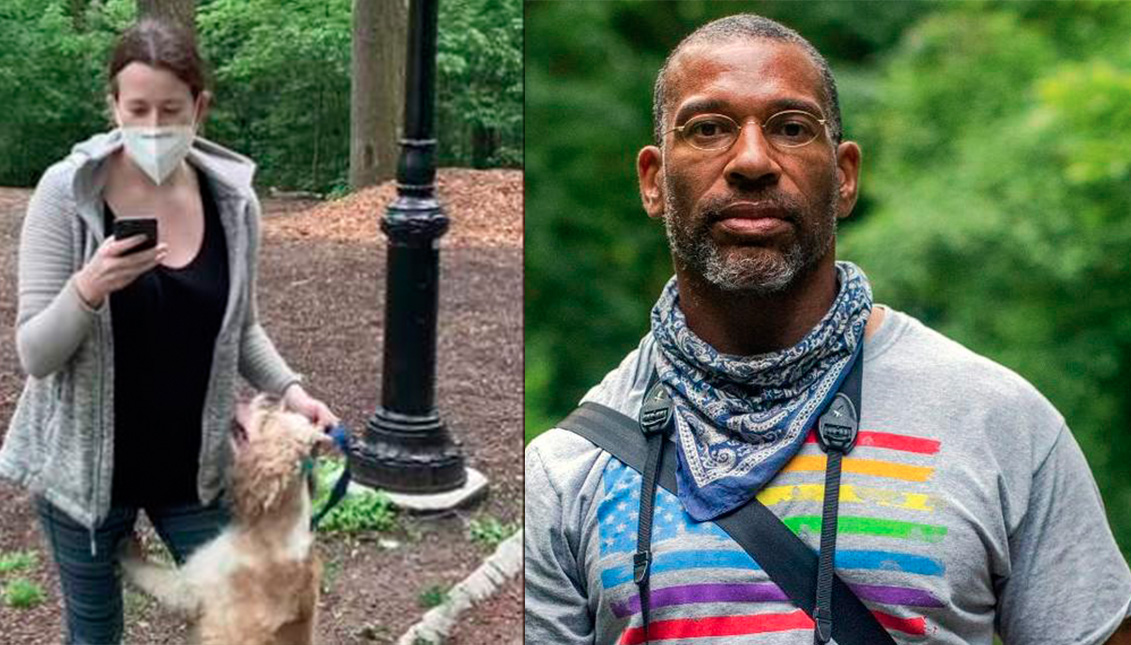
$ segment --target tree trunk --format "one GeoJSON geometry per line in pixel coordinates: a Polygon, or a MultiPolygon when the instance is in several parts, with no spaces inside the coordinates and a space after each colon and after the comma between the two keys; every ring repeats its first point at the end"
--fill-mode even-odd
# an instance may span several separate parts
{"type": "Polygon", "coordinates": [[[137,0],[137,14],[139,18],[151,17],[161,19],[177,25],[187,30],[195,37],[196,33],[195,24],[195,18],[196,0],[137,0]]]}
{"type": "Polygon", "coordinates": [[[323,101],[324,95],[322,82],[319,82],[317,96],[318,94],[316,117],[314,124],[314,142],[313,149],[311,190],[315,192],[321,191],[322,187],[320,181],[320,160],[321,134],[321,125],[324,121],[323,106],[323,101]]]}
{"type": "Polygon", "coordinates": [[[476,122],[472,127],[472,167],[479,169],[484,169],[490,166],[491,159],[497,150],[499,141],[499,131],[476,122]]]}
{"type": "Polygon", "coordinates": [[[399,127],[403,121],[404,77],[408,19],[407,0],[354,0],[352,33],[350,162],[349,180],[352,191],[395,177],[398,155],[399,127]]]}

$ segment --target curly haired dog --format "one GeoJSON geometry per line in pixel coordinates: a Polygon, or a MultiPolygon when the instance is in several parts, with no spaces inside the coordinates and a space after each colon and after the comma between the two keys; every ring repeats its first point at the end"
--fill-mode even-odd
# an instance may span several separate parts
{"type": "Polygon", "coordinates": [[[309,464],[319,446],[332,445],[332,440],[301,415],[285,411],[280,404],[269,404],[262,396],[253,401],[248,418],[242,423],[233,423],[233,462],[230,470],[231,524],[215,539],[198,549],[178,570],[143,558],[135,541],[121,555],[122,568],[131,582],[169,607],[187,615],[195,624],[196,641],[203,645],[312,645],[321,572],[310,529],[312,476],[309,464]]]}

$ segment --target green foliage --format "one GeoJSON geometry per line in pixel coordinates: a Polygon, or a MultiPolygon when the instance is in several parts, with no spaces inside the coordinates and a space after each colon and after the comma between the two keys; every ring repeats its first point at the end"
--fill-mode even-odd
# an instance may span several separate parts
{"type": "Polygon", "coordinates": [[[6,0],[0,8],[0,97],[5,116],[0,121],[0,185],[34,185],[42,171],[68,153],[72,145],[105,128],[108,123],[106,69],[110,50],[117,33],[132,21],[135,2],[131,0],[107,0],[97,12],[92,12],[82,32],[76,31],[68,14],[70,3],[65,0],[6,0]]]}
{"type": "MultiPolygon", "coordinates": [[[[955,3],[763,3],[756,10],[800,30],[828,57],[839,82],[846,136],[861,143],[864,154],[860,202],[838,237],[838,256],[859,263],[869,275],[877,300],[910,313],[959,342],[1015,370],[1036,385],[1063,413],[1095,473],[1118,542],[1131,554],[1131,431],[1131,167],[1131,3],[1028,3],[980,1],[955,3]]],[[[662,3],[535,3],[529,7],[527,200],[527,441],[563,415],[646,333],[650,308],[671,270],[660,226],[643,218],[633,168],[635,151],[650,142],[650,83],[666,52],[694,27],[734,8],[698,2],[662,3]]]]}
{"type": "Polygon", "coordinates": [[[349,195],[350,191],[348,183],[343,181],[338,181],[331,187],[329,192],[325,195],[325,199],[329,201],[335,201],[343,198],[349,195]]]}
{"type": "Polygon", "coordinates": [[[484,516],[480,518],[472,519],[469,524],[469,532],[471,540],[485,547],[494,548],[519,530],[518,523],[503,523],[493,516],[484,516]]]}
{"type": "MultiPolygon", "coordinates": [[[[876,92],[883,99],[875,112],[866,116],[881,134],[870,177],[877,198],[873,214],[841,237],[841,254],[857,260],[871,276],[878,298],[918,316],[933,327],[1023,374],[1061,410],[1088,457],[1109,509],[1126,509],[1131,501],[1126,465],[1131,449],[1127,420],[1131,411],[1131,229],[1131,195],[1125,190],[1131,175],[1131,71],[1131,50],[1103,33],[1124,32],[1131,24],[1131,4],[1100,4],[1027,20],[1010,6],[975,13],[966,6],[931,18],[910,31],[888,66],[876,92]],[[1097,32],[1095,38],[1067,48],[1058,41],[1073,22],[1097,32]]],[[[1125,552],[1131,547],[1131,516],[1113,511],[1109,517],[1125,552]]]]}
{"type": "Polygon", "coordinates": [[[296,0],[284,3],[267,0],[217,0],[200,9],[197,19],[204,54],[215,66],[215,101],[209,135],[252,157],[261,167],[260,181],[267,185],[279,185],[322,192],[338,177],[348,173],[349,152],[351,0],[296,0]]]}
{"type": "MultiPolygon", "coordinates": [[[[214,97],[205,135],[250,157],[258,163],[260,184],[325,193],[342,184],[349,171],[351,0],[213,0],[199,3],[196,18],[201,49],[212,70],[214,97]]],[[[0,121],[0,185],[32,186],[46,167],[64,156],[74,144],[112,126],[106,108],[106,66],[117,35],[135,20],[134,0],[112,0],[88,4],[82,19],[76,21],[70,0],[5,0],[0,12],[0,98],[6,118],[0,121]]],[[[437,156],[440,164],[462,166],[522,166],[522,0],[449,0],[441,3],[437,65],[437,156]]]]}
{"type": "Polygon", "coordinates": [[[142,593],[129,588],[123,588],[123,610],[126,621],[130,622],[138,620],[153,602],[149,597],[142,593]]]}
{"type": "Polygon", "coordinates": [[[421,607],[428,609],[436,607],[447,601],[449,591],[447,587],[440,585],[432,585],[420,593],[418,597],[418,602],[421,607]]]}
{"type": "Polygon", "coordinates": [[[38,553],[31,551],[13,551],[0,554],[0,575],[26,570],[35,567],[38,563],[38,553]]]}
{"type": "MultiPolygon", "coordinates": [[[[392,503],[384,492],[365,489],[359,492],[350,492],[320,521],[319,532],[353,534],[372,531],[390,531],[396,527],[396,514],[392,503]]],[[[329,495],[334,483],[343,469],[341,462],[323,458],[315,467],[316,479],[318,483],[313,508],[320,509],[329,495]]]]}
{"type": "MultiPolygon", "coordinates": [[[[39,585],[21,576],[17,576],[0,585],[0,602],[14,608],[31,608],[41,603],[45,597],[45,593],[39,585]]],[[[10,574],[21,572],[27,572],[37,567],[39,562],[39,554],[33,551],[13,551],[0,554],[0,577],[6,577],[10,574]]]]}
{"type": "Polygon", "coordinates": [[[46,596],[43,590],[39,585],[24,578],[15,578],[4,586],[3,595],[4,603],[13,608],[22,609],[32,608],[40,604],[46,596]]]}
{"type": "Polygon", "coordinates": [[[440,22],[444,27],[439,34],[437,55],[439,123],[448,140],[440,154],[441,163],[464,165],[469,159],[473,167],[481,168],[498,166],[522,167],[523,88],[522,73],[523,32],[522,5],[518,0],[446,0],[440,3],[440,22]]]}

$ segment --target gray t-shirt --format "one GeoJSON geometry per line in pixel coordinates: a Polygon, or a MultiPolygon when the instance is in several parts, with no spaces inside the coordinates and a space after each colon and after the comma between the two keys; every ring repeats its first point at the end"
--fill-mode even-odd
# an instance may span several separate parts
{"type": "MultiPolygon", "coordinates": [[[[881,328],[866,341],[860,439],[842,469],[836,570],[899,643],[991,644],[996,630],[1007,645],[1105,643],[1131,609],[1131,575],[1106,522],[1103,505],[1083,455],[1060,414],[1025,379],[930,330],[911,317],[889,309],[881,328]]],[[[527,643],[641,643],[639,596],[631,574],[641,476],[583,438],[554,428],[534,440],[526,451],[525,578],[527,643]]],[[[657,494],[654,530],[650,631],[654,641],[700,645],[729,643],[776,644],[812,642],[813,621],[786,598],[753,559],[712,522],[694,523],[675,496],[662,489],[657,494]]],[[[759,494],[759,499],[817,551],[826,457],[811,439],[759,494]]],[[[652,365],[654,344],[650,336],[584,398],[636,417],[652,365]]]]}

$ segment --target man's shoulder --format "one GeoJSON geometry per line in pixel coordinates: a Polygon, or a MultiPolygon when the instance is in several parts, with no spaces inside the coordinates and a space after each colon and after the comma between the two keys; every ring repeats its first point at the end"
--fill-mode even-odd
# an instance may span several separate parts
{"type": "Polygon", "coordinates": [[[1011,446],[1016,451],[1026,446],[1035,463],[1048,452],[1065,426],[1065,419],[1039,390],[1026,379],[1011,369],[970,349],[923,324],[912,316],[889,309],[885,327],[891,322],[890,337],[881,338],[876,351],[866,364],[865,390],[872,388],[872,396],[882,410],[899,410],[902,414],[924,415],[939,421],[938,428],[951,427],[968,437],[981,436],[987,445],[1011,446]]]}
{"type": "MultiPolygon", "coordinates": [[[[555,488],[561,485],[567,488],[582,486],[591,473],[607,462],[608,453],[574,432],[555,426],[535,438],[526,449],[527,470],[540,469],[555,488]]],[[[652,354],[654,343],[650,334],[612,370],[582,398],[583,402],[598,403],[630,417],[635,417],[643,396],[643,391],[652,368],[652,354]]]]}
{"type": "Polygon", "coordinates": [[[525,449],[527,462],[534,462],[547,471],[555,470],[561,464],[575,460],[579,455],[584,461],[589,461],[598,456],[601,451],[595,444],[580,435],[556,426],[544,432],[532,440],[525,449]]]}
{"type": "MultiPolygon", "coordinates": [[[[561,428],[552,428],[532,440],[525,450],[525,485],[528,500],[538,499],[540,504],[550,504],[573,509],[591,499],[597,490],[602,470],[608,462],[610,455],[582,436],[561,428]]],[[[528,511],[535,508],[528,503],[528,511]]]]}
{"type": "Polygon", "coordinates": [[[600,383],[591,388],[582,399],[583,402],[593,402],[598,403],[631,417],[635,417],[640,406],[654,363],[655,340],[650,332],[642,339],[637,348],[628,353],[618,366],[606,374],[600,383]]]}
{"type": "Polygon", "coordinates": [[[933,388],[942,388],[981,398],[1040,401],[1047,406],[1047,401],[1029,381],[1010,368],[980,354],[921,322],[911,315],[888,308],[883,331],[891,333],[880,340],[874,368],[897,378],[923,382],[933,388]]]}

